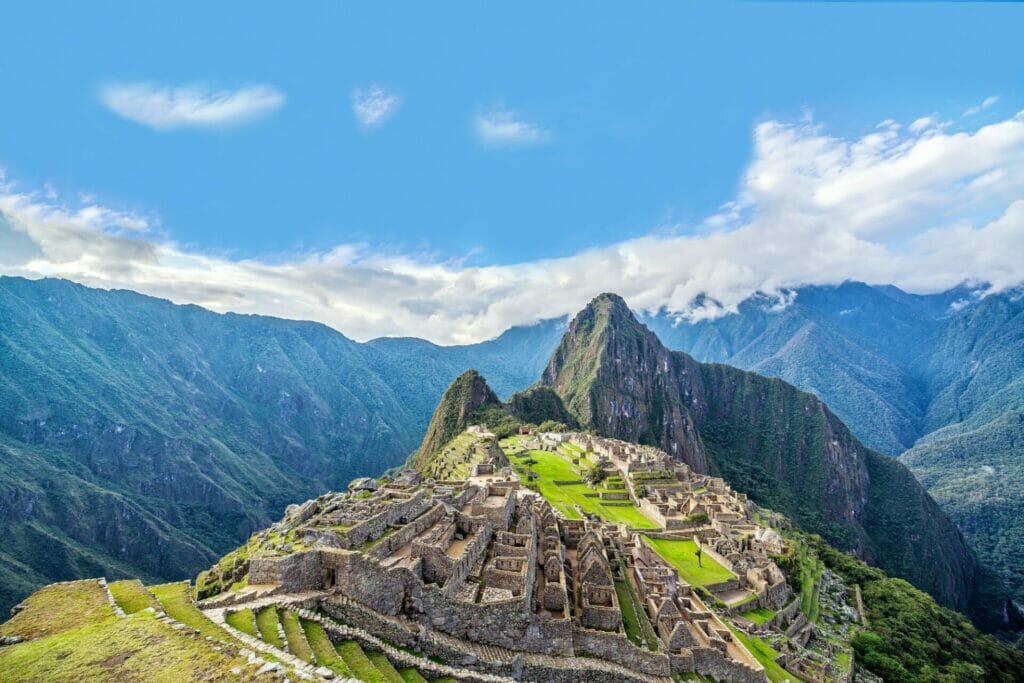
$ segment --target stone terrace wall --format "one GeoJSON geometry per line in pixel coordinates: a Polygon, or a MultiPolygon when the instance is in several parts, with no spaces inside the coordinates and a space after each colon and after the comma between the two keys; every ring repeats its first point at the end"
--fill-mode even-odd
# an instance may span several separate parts
{"type": "Polygon", "coordinates": [[[637,647],[622,634],[597,631],[575,627],[573,631],[573,644],[576,655],[584,654],[613,661],[639,672],[657,676],[669,676],[671,672],[670,658],[667,654],[647,651],[637,647]]]}
{"type": "Polygon", "coordinates": [[[694,672],[711,677],[716,680],[723,681],[727,683],[762,683],[767,680],[764,670],[756,670],[727,658],[723,653],[713,648],[692,648],[694,672]]]}
{"type": "Polygon", "coordinates": [[[543,619],[531,611],[524,611],[522,601],[518,599],[484,604],[467,603],[449,599],[434,586],[424,586],[418,597],[418,606],[430,620],[430,626],[454,637],[523,651],[555,655],[572,653],[572,627],[568,620],[543,619]]]}
{"type": "Polygon", "coordinates": [[[323,577],[321,571],[321,551],[307,551],[281,557],[258,557],[250,559],[249,582],[254,585],[279,584],[285,591],[294,592],[320,590],[323,585],[323,577]]]}
{"type": "Polygon", "coordinates": [[[358,553],[345,553],[338,571],[338,582],[346,596],[383,614],[396,615],[401,612],[407,593],[411,587],[419,584],[419,579],[406,567],[396,567],[385,569],[375,562],[358,553]]]}

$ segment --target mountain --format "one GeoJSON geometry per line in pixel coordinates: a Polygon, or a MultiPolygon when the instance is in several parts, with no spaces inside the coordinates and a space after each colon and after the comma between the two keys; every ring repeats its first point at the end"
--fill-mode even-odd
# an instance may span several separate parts
{"type": "Polygon", "coordinates": [[[483,412],[489,407],[503,409],[500,400],[481,375],[475,370],[468,370],[453,381],[443,395],[434,412],[424,438],[413,465],[421,469],[429,459],[456,436],[466,430],[468,426],[482,422],[483,412]]]}
{"type": "Polygon", "coordinates": [[[1024,604],[1024,548],[1018,523],[1024,504],[1024,489],[1012,484],[1024,480],[1024,458],[1020,453],[1019,417],[1024,411],[1024,297],[1019,289],[990,294],[983,288],[960,287],[935,295],[913,295],[892,287],[849,282],[836,286],[806,287],[786,293],[784,306],[775,298],[757,295],[742,303],[737,313],[699,322],[680,321],[663,312],[643,318],[670,348],[688,352],[701,360],[723,362],[787,381],[822,398],[865,444],[889,455],[900,456],[962,530],[986,567],[994,569],[1024,604]]]}
{"type": "Polygon", "coordinates": [[[354,476],[379,473],[403,462],[418,445],[442,390],[467,366],[483,368],[503,392],[524,388],[537,377],[565,325],[563,320],[509,331],[494,341],[459,347],[441,347],[417,340],[381,339],[361,345],[320,324],[244,315],[222,315],[124,291],[102,291],[59,280],[32,281],[0,277],[0,538],[0,612],[43,583],[87,576],[139,576],[148,581],[176,579],[191,575],[276,517],[287,504],[341,486],[354,476]]]}
{"type": "Polygon", "coordinates": [[[926,428],[933,429],[899,459],[911,469],[967,535],[981,557],[1014,591],[1015,599],[1024,604],[1024,382],[1024,300],[1017,291],[1002,295],[987,297],[960,312],[944,326],[934,354],[928,357],[926,367],[934,395],[926,415],[926,428]]]}
{"type": "Polygon", "coordinates": [[[863,446],[820,399],[783,381],[724,365],[699,363],[685,353],[668,351],[651,330],[640,323],[619,296],[605,294],[598,297],[573,320],[542,376],[542,383],[554,389],[581,424],[611,437],[656,445],[702,471],[721,475],[760,504],[784,512],[803,528],[821,534],[830,542],[928,591],[944,604],[973,614],[982,621],[992,616],[994,606],[977,604],[979,568],[962,535],[902,464],[863,446]]]}

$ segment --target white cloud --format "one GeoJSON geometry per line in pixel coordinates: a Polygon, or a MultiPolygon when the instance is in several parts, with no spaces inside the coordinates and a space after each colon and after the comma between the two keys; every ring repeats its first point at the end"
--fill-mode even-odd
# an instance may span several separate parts
{"type": "Polygon", "coordinates": [[[396,113],[402,102],[401,97],[397,94],[386,90],[378,85],[363,89],[357,89],[352,92],[352,103],[354,115],[363,127],[369,129],[378,127],[384,123],[396,113]]]}
{"type": "Polygon", "coordinates": [[[234,89],[217,89],[199,85],[173,86],[145,83],[109,84],[101,88],[99,95],[102,103],[110,110],[124,118],[160,131],[187,128],[227,127],[265,116],[280,108],[285,102],[285,95],[271,85],[252,85],[234,89]]]}
{"type": "Polygon", "coordinates": [[[1024,118],[1024,113],[972,130],[936,129],[922,136],[892,123],[852,139],[832,136],[811,119],[793,123],[767,121],[755,126],[753,157],[734,200],[700,226],[661,226],[650,235],[556,259],[477,267],[410,254],[384,254],[363,245],[342,245],[325,252],[309,252],[272,260],[233,260],[186,249],[145,229],[154,221],[89,202],[63,203],[0,181],[0,271],[32,277],[59,276],[102,287],[124,287],[217,310],[258,313],[324,322],[359,340],[381,335],[416,335],[442,343],[477,341],[495,336],[511,325],[574,313],[599,291],[617,291],[634,307],[649,310],[664,306],[682,316],[697,318],[724,314],[755,292],[777,293],[799,285],[836,283],[850,279],[893,284],[915,292],[941,291],[965,281],[989,281],[996,291],[1024,282],[1024,118]]]}
{"type": "Polygon", "coordinates": [[[978,105],[973,106],[964,111],[962,115],[964,117],[968,117],[973,116],[990,107],[997,103],[1000,97],[996,96],[989,96],[978,105]]]}
{"type": "Polygon", "coordinates": [[[538,144],[548,141],[551,136],[550,132],[537,124],[526,120],[517,112],[507,109],[502,106],[498,106],[487,110],[479,112],[474,116],[474,129],[478,139],[484,144],[490,146],[529,146],[538,144]]]}

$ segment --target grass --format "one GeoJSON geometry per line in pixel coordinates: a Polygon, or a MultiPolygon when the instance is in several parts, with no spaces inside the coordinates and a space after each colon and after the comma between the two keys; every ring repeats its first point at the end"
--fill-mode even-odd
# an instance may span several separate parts
{"type": "Polygon", "coordinates": [[[352,675],[362,681],[366,681],[370,683],[387,683],[383,675],[366,655],[357,641],[347,640],[337,644],[336,648],[352,675]]]}
{"type": "Polygon", "coordinates": [[[19,635],[26,640],[54,634],[113,617],[114,611],[107,598],[106,592],[96,579],[90,579],[47,586],[35,592],[24,601],[25,608],[0,627],[0,635],[19,635]]]}
{"type": "Polygon", "coordinates": [[[735,628],[731,624],[727,624],[733,634],[746,648],[764,668],[769,680],[773,682],[780,682],[794,679],[793,675],[789,673],[775,662],[774,658],[778,656],[777,652],[761,639],[747,634],[735,628]]]}
{"type": "Polygon", "coordinates": [[[810,621],[817,622],[819,617],[819,600],[820,578],[823,572],[823,565],[819,559],[808,551],[807,546],[801,542],[798,553],[799,573],[801,584],[801,609],[810,621]]]}
{"type": "Polygon", "coordinates": [[[146,589],[138,579],[117,581],[107,585],[115,601],[125,614],[131,614],[150,607],[157,607],[156,599],[146,589]]]}
{"type": "Polygon", "coordinates": [[[176,582],[150,587],[150,591],[160,603],[167,614],[178,621],[198,630],[203,634],[219,640],[230,640],[229,634],[210,620],[192,603],[189,593],[189,584],[185,582],[176,582]]]}
{"type": "Polygon", "coordinates": [[[277,608],[272,605],[261,610],[256,614],[255,619],[256,626],[263,641],[280,649],[284,649],[284,643],[281,638],[278,629],[279,619],[277,608]]]}
{"type": "MultiPolygon", "coordinates": [[[[13,683],[51,681],[73,681],[77,683],[101,683],[109,681],[128,681],[140,683],[190,683],[202,681],[231,681],[254,680],[253,669],[245,669],[245,660],[213,649],[207,641],[173,629],[155,618],[153,614],[141,611],[127,617],[106,619],[80,627],[0,649],[0,679],[13,683]],[[241,675],[231,674],[233,667],[242,667],[241,675]]],[[[72,612],[69,617],[80,617],[72,612]]]]}
{"type": "Polygon", "coordinates": [[[427,683],[427,679],[422,676],[416,668],[408,667],[399,669],[399,673],[405,683],[427,683]]]}
{"type": "Polygon", "coordinates": [[[289,652],[304,661],[311,663],[314,661],[314,654],[306,640],[304,632],[297,615],[290,610],[286,610],[281,613],[281,621],[288,645],[289,652]]]}
{"type": "Polygon", "coordinates": [[[766,608],[759,607],[754,609],[743,612],[740,616],[755,624],[759,625],[767,622],[774,618],[776,614],[776,612],[766,608]]]}
{"type": "Polygon", "coordinates": [[[366,655],[374,665],[381,673],[388,683],[404,683],[404,679],[387,658],[385,654],[381,652],[370,652],[366,655]]]}
{"type": "Polygon", "coordinates": [[[321,666],[325,666],[341,676],[350,676],[351,673],[338,653],[322,625],[316,621],[302,620],[301,624],[308,643],[314,655],[316,663],[321,666]]]}
{"type": "MultiPolygon", "coordinates": [[[[633,642],[642,647],[645,641],[650,651],[658,651],[659,641],[653,627],[643,606],[636,594],[628,578],[615,580],[615,588],[623,617],[626,634],[633,642]]],[[[622,576],[627,576],[627,570],[621,558],[619,562],[622,576]]]]}
{"type": "Polygon", "coordinates": [[[254,637],[259,637],[255,624],[255,616],[251,609],[246,608],[238,611],[228,613],[225,618],[227,624],[241,632],[254,637]]]}
{"type": "Polygon", "coordinates": [[[655,539],[645,536],[644,540],[664,559],[675,569],[683,580],[692,585],[703,586],[719,583],[735,578],[735,575],[704,553],[699,564],[695,552],[697,548],[696,543],[692,540],[655,539]]]}
{"type": "Polygon", "coordinates": [[[628,501],[624,501],[626,505],[610,505],[596,497],[587,497],[597,492],[583,483],[558,485],[556,481],[580,481],[582,475],[576,471],[570,461],[555,453],[533,449],[524,457],[509,456],[517,472],[525,479],[528,470],[537,476],[531,482],[545,498],[568,518],[579,519],[580,515],[573,506],[578,505],[587,513],[595,514],[612,523],[624,523],[635,528],[658,528],[657,524],[648,518],[628,501]],[[529,458],[537,462],[528,467],[523,461],[529,458]]]}

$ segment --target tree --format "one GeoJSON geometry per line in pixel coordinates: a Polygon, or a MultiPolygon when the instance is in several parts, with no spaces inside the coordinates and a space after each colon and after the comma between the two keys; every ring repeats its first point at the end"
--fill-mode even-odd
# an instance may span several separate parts
{"type": "Polygon", "coordinates": [[[589,467],[583,476],[585,481],[594,487],[606,478],[607,474],[603,468],[597,465],[589,467]]]}
{"type": "Polygon", "coordinates": [[[699,536],[695,536],[696,546],[695,554],[697,558],[699,567],[702,567],[702,548],[700,544],[699,536]]]}

